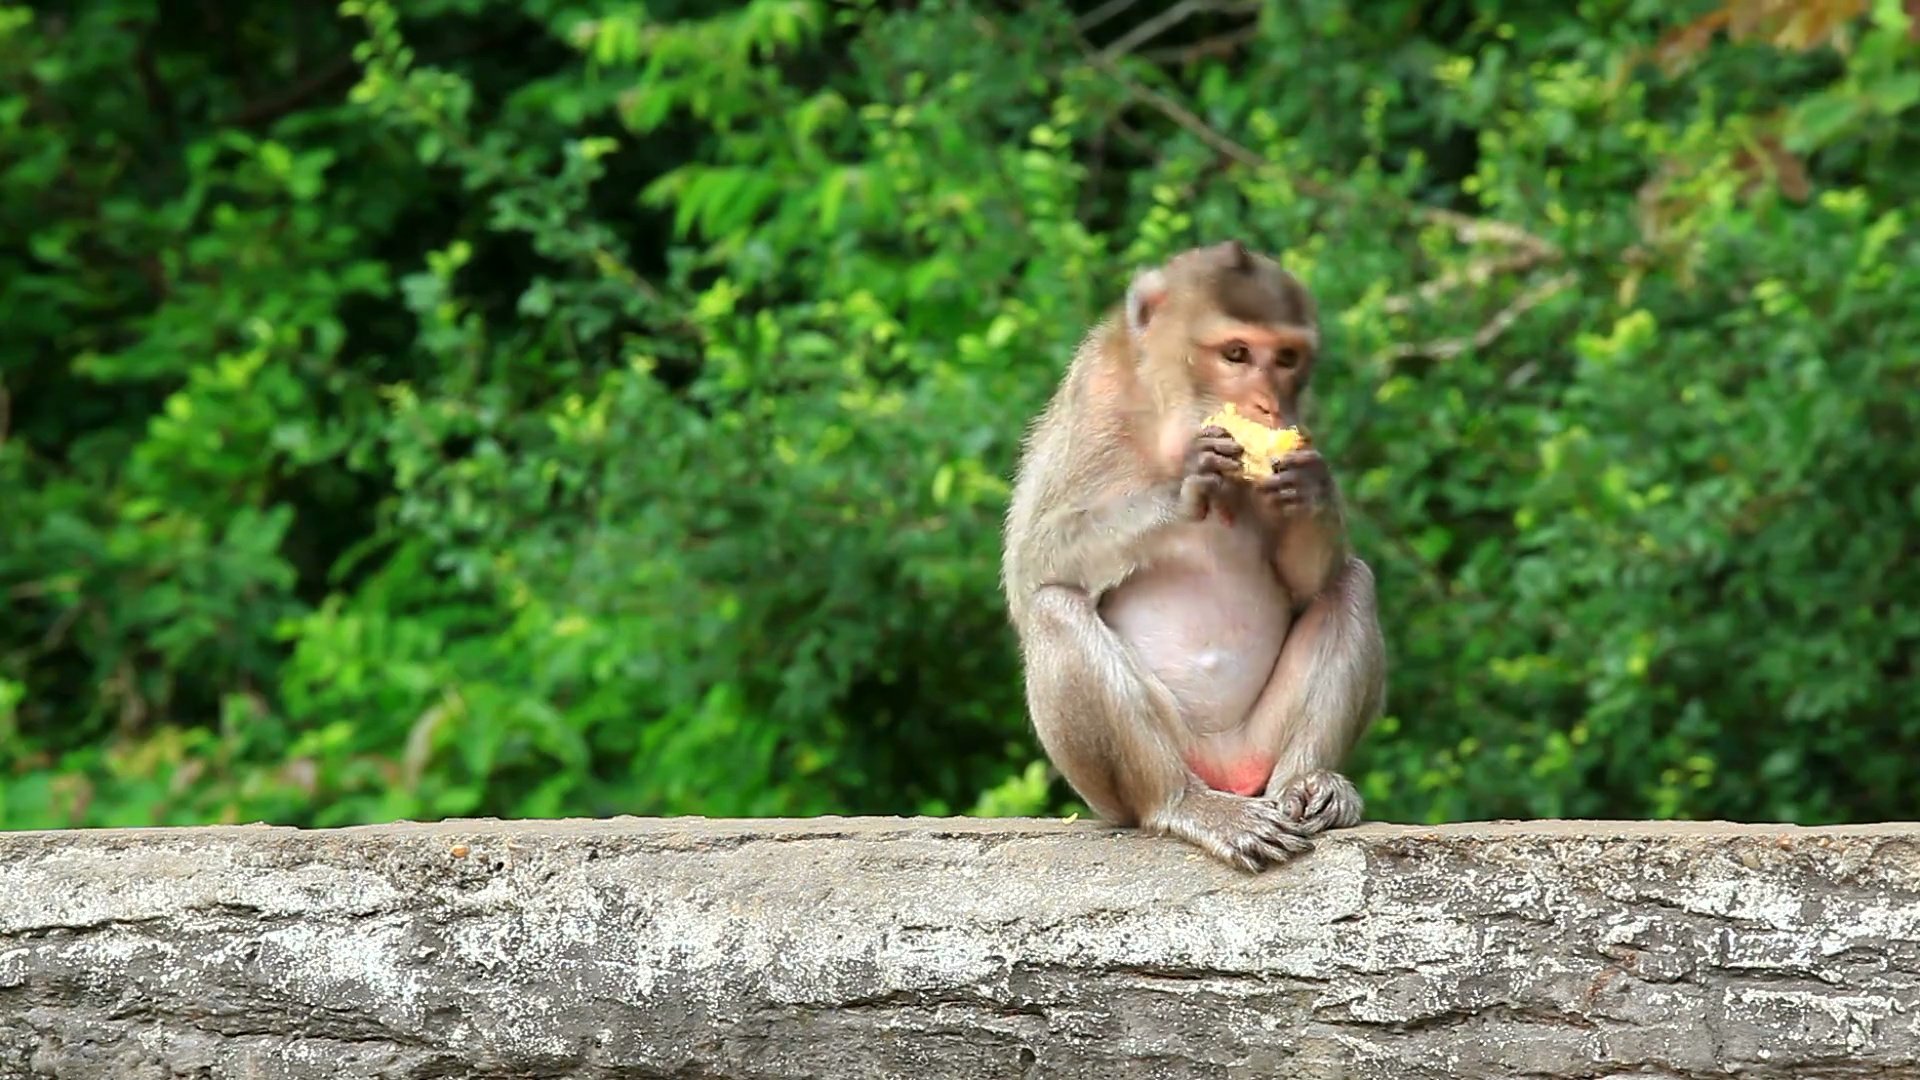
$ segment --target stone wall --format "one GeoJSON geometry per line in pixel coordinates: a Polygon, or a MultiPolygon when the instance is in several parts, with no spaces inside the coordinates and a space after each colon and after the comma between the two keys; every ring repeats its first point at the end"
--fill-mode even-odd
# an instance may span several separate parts
{"type": "Polygon", "coordinates": [[[1920,825],[1830,828],[1593,822],[1364,827],[1327,836],[1310,856],[1259,876],[1239,875],[1186,847],[1081,822],[941,820],[688,821],[407,824],[320,832],[259,827],[0,834],[0,1077],[125,1078],[907,1078],[921,1080],[1057,1077],[1920,1077],[1920,825]]]}

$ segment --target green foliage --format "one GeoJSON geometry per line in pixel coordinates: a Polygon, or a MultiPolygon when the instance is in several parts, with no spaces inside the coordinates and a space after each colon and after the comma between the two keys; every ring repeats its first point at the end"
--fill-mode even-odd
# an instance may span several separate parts
{"type": "Polygon", "coordinates": [[[997,587],[1000,521],[1021,429],[1133,265],[1228,235],[1279,253],[1320,295],[1332,348],[1311,420],[1351,503],[1358,547],[1376,566],[1394,664],[1389,712],[1354,764],[1374,816],[1656,815],[1837,820],[1898,816],[1920,714],[1920,449],[1920,319],[1904,301],[1920,287],[1920,70],[1901,3],[1835,4],[1819,23],[1634,0],[1570,6],[1320,0],[1196,16],[1142,41],[1145,16],[1078,10],[760,0],[730,6],[487,0],[197,7],[111,0],[62,16],[0,2],[0,827],[251,820],[314,824],[464,815],[1068,812],[1072,798],[1038,760],[997,587]]]}

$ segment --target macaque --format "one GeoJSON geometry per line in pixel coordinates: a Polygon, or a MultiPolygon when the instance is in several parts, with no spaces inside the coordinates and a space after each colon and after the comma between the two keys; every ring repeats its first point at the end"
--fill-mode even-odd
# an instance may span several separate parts
{"type": "Polygon", "coordinates": [[[1190,250],[1134,277],[1121,304],[1085,336],[1057,390],[1026,436],[1005,527],[1002,581],[1021,649],[1028,707],[1043,750],[1086,804],[1111,823],[1186,840],[1227,863],[1252,872],[1311,849],[1314,834],[1359,823],[1363,800],[1338,767],[1384,707],[1386,663],[1371,569],[1349,550],[1338,491],[1325,458],[1306,440],[1257,469],[1242,469],[1245,450],[1221,425],[1204,422],[1226,406],[1273,429],[1295,428],[1319,344],[1317,306],[1304,286],[1272,259],[1230,242],[1190,250]]]}

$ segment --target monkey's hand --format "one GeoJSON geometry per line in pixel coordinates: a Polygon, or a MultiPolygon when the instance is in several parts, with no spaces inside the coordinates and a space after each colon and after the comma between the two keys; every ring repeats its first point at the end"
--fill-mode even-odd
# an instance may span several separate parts
{"type": "Polygon", "coordinates": [[[1333,502],[1334,486],[1331,471],[1324,457],[1315,449],[1303,448],[1291,451],[1275,463],[1274,472],[1256,483],[1256,491],[1263,502],[1284,517],[1315,516],[1333,502]]]}
{"type": "Polygon", "coordinates": [[[1244,450],[1225,429],[1216,425],[1208,425],[1198,431],[1185,456],[1180,491],[1180,506],[1183,514],[1193,520],[1203,519],[1224,490],[1228,479],[1239,473],[1244,450]]]}
{"type": "Polygon", "coordinates": [[[1293,776],[1268,796],[1276,800],[1287,821],[1295,824],[1300,832],[1311,834],[1334,828],[1346,828],[1359,824],[1363,811],[1362,798],[1350,780],[1337,772],[1321,769],[1293,776]]]}

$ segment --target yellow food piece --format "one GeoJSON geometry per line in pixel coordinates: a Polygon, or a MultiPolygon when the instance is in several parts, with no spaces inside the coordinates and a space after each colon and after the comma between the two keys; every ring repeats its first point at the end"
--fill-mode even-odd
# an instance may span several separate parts
{"type": "Polygon", "coordinates": [[[1296,427],[1275,429],[1240,414],[1234,404],[1228,403],[1219,411],[1204,420],[1202,426],[1216,425],[1226,430],[1243,449],[1242,475],[1249,479],[1258,479],[1272,474],[1272,461],[1310,442],[1306,433],[1296,427]]]}

